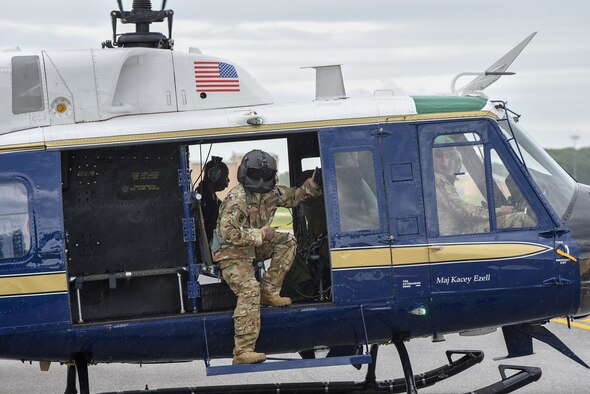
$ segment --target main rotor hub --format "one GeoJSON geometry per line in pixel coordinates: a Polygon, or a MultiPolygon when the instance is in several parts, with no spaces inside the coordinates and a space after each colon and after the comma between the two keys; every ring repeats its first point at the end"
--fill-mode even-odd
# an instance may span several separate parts
{"type": "Polygon", "coordinates": [[[133,0],[133,10],[141,10],[139,9],[148,10],[152,10],[151,0],[133,0]]]}
{"type": "Polygon", "coordinates": [[[161,10],[157,11],[152,10],[151,0],[133,0],[132,11],[126,11],[123,9],[122,0],[118,0],[119,10],[115,10],[111,12],[113,35],[113,39],[102,43],[103,48],[106,47],[111,48],[115,46],[120,47],[142,47],[168,49],[172,49],[173,45],[172,34],[172,24],[174,11],[170,10],[165,10],[166,0],[163,0],[161,10]],[[154,22],[163,22],[165,18],[168,20],[168,37],[159,32],[150,32],[149,25],[154,22]],[[131,33],[125,33],[118,36],[116,32],[118,19],[124,24],[136,24],[136,31],[131,33]]]}

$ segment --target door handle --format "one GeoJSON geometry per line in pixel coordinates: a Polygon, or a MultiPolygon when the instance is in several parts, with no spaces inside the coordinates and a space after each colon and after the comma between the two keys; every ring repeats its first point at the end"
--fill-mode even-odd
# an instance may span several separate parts
{"type": "Polygon", "coordinates": [[[434,251],[440,251],[444,249],[444,247],[439,245],[435,245],[437,246],[429,246],[428,249],[434,251]]]}
{"type": "Polygon", "coordinates": [[[378,242],[385,244],[392,245],[394,241],[394,237],[390,235],[391,236],[388,236],[384,239],[379,239],[378,242]]]}

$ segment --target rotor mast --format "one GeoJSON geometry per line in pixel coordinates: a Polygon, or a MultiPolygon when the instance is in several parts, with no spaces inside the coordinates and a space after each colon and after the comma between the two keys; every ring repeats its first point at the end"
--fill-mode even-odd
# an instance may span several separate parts
{"type": "Polygon", "coordinates": [[[167,0],[162,0],[162,6],[160,10],[152,10],[151,0],[133,0],[132,11],[125,11],[123,7],[122,0],[116,0],[120,9],[111,11],[111,15],[113,35],[113,39],[102,43],[103,47],[113,48],[114,46],[121,47],[141,47],[167,49],[172,49],[174,43],[172,37],[173,10],[165,9],[167,0]],[[168,22],[168,37],[159,32],[150,32],[150,24],[156,22],[163,22],[166,18],[168,22]],[[120,20],[122,24],[135,24],[136,28],[135,32],[121,34],[117,37],[117,20],[120,20]]]}

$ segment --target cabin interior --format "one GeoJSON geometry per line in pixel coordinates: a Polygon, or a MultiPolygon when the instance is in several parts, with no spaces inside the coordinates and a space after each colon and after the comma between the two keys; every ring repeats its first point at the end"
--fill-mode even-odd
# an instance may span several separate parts
{"type": "MultiPolygon", "coordinates": [[[[289,186],[299,186],[321,163],[317,130],[280,135],[232,138],[221,138],[72,150],[62,151],[62,185],[70,300],[73,324],[127,320],[151,317],[180,315],[193,311],[188,270],[189,260],[185,238],[192,239],[190,218],[194,220],[194,262],[202,268],[198,278],[200,293],[197,303],[199,313],[232,311],[235,306],[235,297],[223,280],[216,265],[211,264],[195,192],[201,173],[193,173],[190,179],[191,195],[187,219],[184,204],[184,191],[181,186],[182,170],[190,168],[188,161],[206,163],[214,154],[225,159],[239,146],[244,153],[252,149],[263,149],[277,156],[283,185],[287,170],[289,186]]],[[[298,240],[297,256],[283,286],[282,295],[291,297],[294,303],[330,302],[332,298],[326,215],[323,196],[306,201],[290,211],[290,215],[277,231],[292,231],[298,240]]],[[[255,262],[255,268],[260,274],[268,262],[255,262]]],[[[230,168],[230,178],[237,176],[230,168]]]]}

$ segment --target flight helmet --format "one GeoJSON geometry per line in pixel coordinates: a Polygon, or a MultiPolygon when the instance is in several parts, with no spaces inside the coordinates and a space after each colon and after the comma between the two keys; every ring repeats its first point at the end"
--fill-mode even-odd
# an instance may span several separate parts
{"type": "Polygon", "coordinates": [[[455,147],[443,147],[439,148],[435,148],[434,153],[435,160],[434,161],[434,167],[435,171],[445,176],[450,180],[454,180],[456,176],[461,173],[462,165],[462,159],[460,154],[455,147]]]}
{"type": "Polygon", "coordinates": [[[270,192],[275,186],[277,181],[276,177],[277,171],[277,167],[276,160],[269,154],[261,150],[253,150],[245,154],[238,169],[237,174],[238,181],[243,185],[245,189],[251,192],[262,193],[270,192]]]}
{"type": "Polygon", "coordinates": [[[221,157],[216,156],[212,156],[212,159],[206,163],[203,170],[205,175],[205,180],[212,185],[214,191],[217,192],[224,190],[228,186],[229,180],[229,170],[226,164],[223,162],[221,157]]]}

